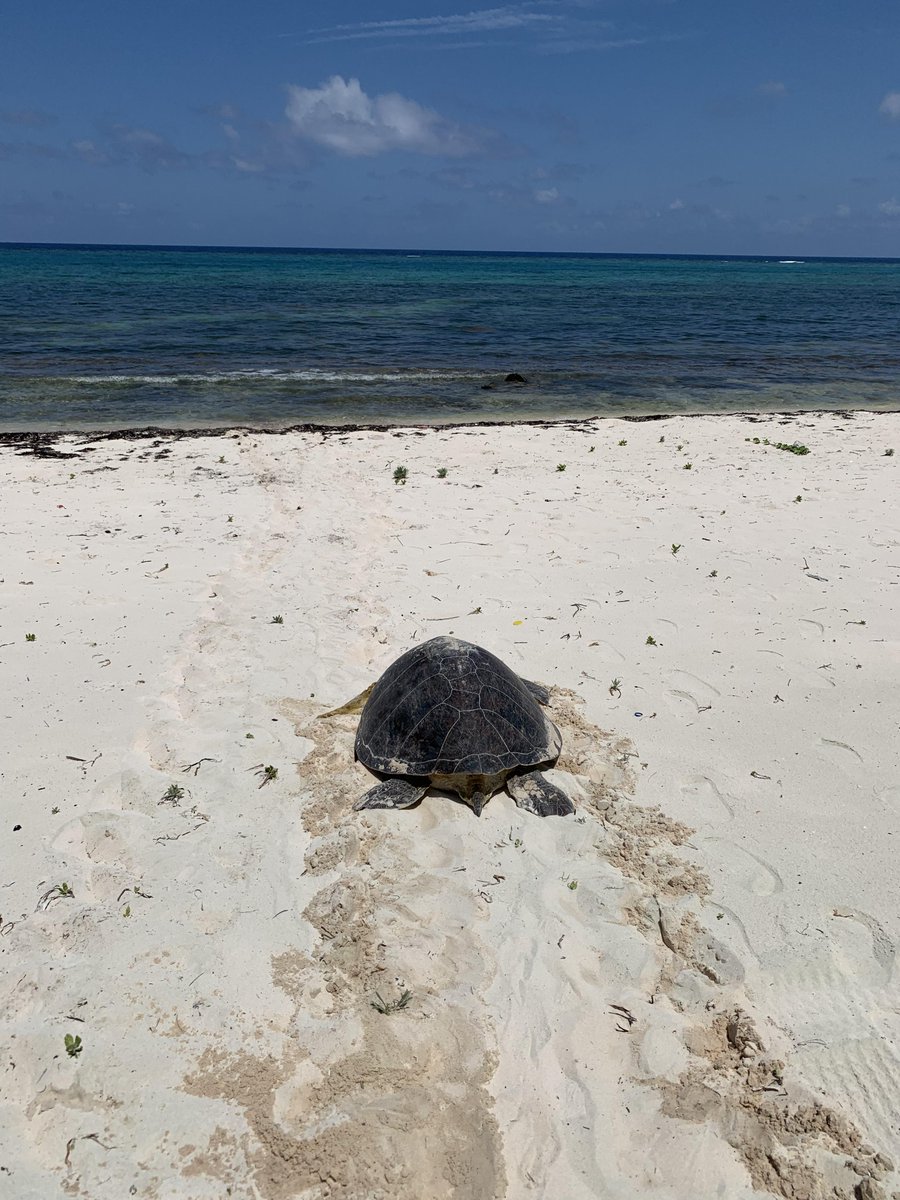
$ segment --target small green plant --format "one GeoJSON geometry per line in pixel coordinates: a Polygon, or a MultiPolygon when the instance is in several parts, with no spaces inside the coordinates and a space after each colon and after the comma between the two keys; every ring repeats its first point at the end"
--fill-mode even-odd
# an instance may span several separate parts
{"type": "Polygon", "coordinates": [[[408,476],[407,468],[403,466],[398,466],[393,473],[393,479],[396,484],[405,484],[408,476]]]}
{"type": "Polygon", "coordinates": [[[278,778],[278,770],[275,766],[259,764],[251,769],[261,780],[259,787],[261,788],[278,778]]]}
{"type": "Polygon", "coordinates": [[[566,464],[562,463],[558,463],[556,468],[557,472],[562,472],[566,470],[566,464]]]}
{"type": "Polygon", "coordinates": [[[228,515],[227,518],[227,523],[233,523],[234,519],[233,515],[228,515]]]}
{"type": "Polygon", "coordinates": [[[650,646],[657,646],[657,643],[655,639],[652,635],[648,635],[646,639],[645,645],[650,646]]]}
{"type": "Polygon", "coordinates": [[[131,906],[128,904],[123,911],[122,916],[126,918],[130,917],[132,914],[131,906]]]}
{"type": "Polygon", "coordinates": [[[65,1049],[68,1056],[76,1059],[83,1050],[81,1035],[76,1035],[66,1034],[64,1040],[65,1049]]]}
{"type": "Polygon", "coordinates": [[[693,465],[689,462],[685,464],[684,463],[683,468],[685,470],[691,470],[693,465]]]}
{"type": "Polygon", "coordinates": [[[437,469],[437,478],[443,479],[447,477],[448,471],[446,467],[442,467],[437,469]]]}
{"type": "Polygon", "coordinates": [[[176,804],[185,796],[185,790],[180,785],[173,783],[168,787],[158,803],[161,804],[163,803],[176,804]]]}
{"type": "Polygon", "coordinates": [[[779,449],[799,456],[803,456],[810,453],[809,447],[796,442],[790,444],[778,442],[773,445],[779,449]]]}
{"type": "Polygon", "coordinates": [[[718,573],[716,569],[713,569],[709,574],[710,579],[711,578],[716,578],[718,573]]]}
{"type": "Polygon", "coordinates": [[[25,638],[26,642],[36,642],[36,634],[32,633],[26,633],[25,638]]]}
{"type": "Polygon", "coordinates": [[[570,880],[567,884],[567,888],[571,891],[577,890],[578,886],[578,880],[570,880]]]}
{"type": "Polygon", "coordinates": [[[682,544],[677,544],[673,543],[671,546],[671,551],[672,555],[677,555],[681,548],[682,548],[682,544]]]}
{"type": "Polygon", "coordinates": [[[64,882],[63,883],[56,885],[56,892],[58,896],[68,898],[73,898],[74,894],[68,883],[64,882]]]}
{"type": "Polygon", "coordinates": [[[255,735],[253,735],[253,734],[249,732],[245,734],[245,739],[254,739],[255,735]]]}
{"type": "Polygon", "coordinates": [[[376,991],[375,995],[377,999],[370,1001],[371,1006],[383,1015],[389,1015],[407,1008],[413,997],[413,993],[406,988],[397,1000],[387,1001],[376,991]]]}
{"type": "Polygon", "coordinates": [[[514,841],[514,848],[520,848],[523,844],[523,840],[517,837],[514,841]]]}
{"type": "Polygon", "coordinates": [[[619,446],[626,446],[627,444],[627,439],[620,439],[618,443],[619,446]]]}
{"type": "Polygon", "coordinates": [[[614,678],[609,687],[608,691],[611,696],[621,696],[620,688],[621,680],[618,678],[614,678]]]}
{"type": "Polygon", "coordinates": [[[60,811],[60,807],[58,805],[53,807],[51,810],[51,814],[53,815],[57,815],[60,811]]]}
{"type": "Polygon", "coordinates": [[[797,503],[802,502],[802,495],[798,495],[794,498],[794,502],[797,503]]]}
{"type": "Polygon", "coordinates": [[[894,448],[886,448],[883,456],[890,457],[894,456],[894,448]]]}
{"type": "Polygon", "coordinates": [[[218,461],[220,464],[224,464],[226,460],[225,459],[224,455],[223,455],[219,457],[218,461]]]}
{"type": "Polygon", "coordinates": [[[661,435],[659,439],[659,443],[664,443],[665,441],[665,435],[661,435]]]}
{"type": "Polygon", "coordinates": [[[591,445],[589,448],[589,453],[593,453],[595,450],[595,445],[591,445]]]}
{"type": "Polygon", "coordinates": [[[271,623],[281,625],[285,622],[282,615],[276,615],[271,619],[271,623]]]}
{"type": "Polygon", "coordinates": [[[683,448],[683,444],[679,444],[676,449],[680,452],[683,448]]]}

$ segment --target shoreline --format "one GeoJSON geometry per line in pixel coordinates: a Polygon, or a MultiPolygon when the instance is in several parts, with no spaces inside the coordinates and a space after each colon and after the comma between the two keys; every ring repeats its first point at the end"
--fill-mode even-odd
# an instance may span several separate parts
{"type": "Polygon", "coordinates": [[[102,442],[123,440],[132,441],[163,438],[178,440],[189,438],[222,437],[236,434],[284,436],[290,434],[318,434],[326,438],[351,433],[402,433],[406,431],[422,432],[476,428],[579,428],[598,423],[618,420],[638,424],[681,419],[725,420],[731,418],[758,422],[773,418],[785,420],[828,416],[850,421],[858,415],[890,416],[900,412],[899,404],[896,410],[871,409],[745,410],[730,412],[691,412],[636,414],[598,414],[584,417],[574,416],[501,420],[482,420],[437,422],[357,423],[339,424],[317,423],[299,423],[280,427],[237,424],[209,426],[126,426],[109,429],[61,428],[50,430],[0,430],[0,447],[11,447],[30,443],[43,448],[49,443],[65,439],[102,442]]]}
{"type": "Polygon", "coordinates": [[[0,1158],[20,1199],[118,1200],[126,1192],[175,1200],[218,1200],[226,1189],[261,1200],[389,1194],[397,1200],[597,1200],[860,1196],[884,1200],[900,1189],[896,1080],[900,1074],[900,931],[895,876],[900,759],[896,728],[900,655],[900,413],[834,412],[353,429],[166,431],[0,435],[4,518],[0,539],[0,667],[8,684],[0,751],[8,850],[0,874],[0,1040],[16,1049],[0,1102],[0,1158]],[[372,682],[406,648],[441,633],[473,640],[549,690],[576,816],[540,820],[497,793],[481,816],[433,791],[408,811],[357,813],[352,806],[372,780],[353,757],[356,718],[318,719],[372,682]],[[785,417],[811,453],[781,453],[785,417]],[[385,1015],[374,1002],[408,993],[407,1007],[385,1015]],[[83,438],[91,454],[64,457],[83,438]]]}

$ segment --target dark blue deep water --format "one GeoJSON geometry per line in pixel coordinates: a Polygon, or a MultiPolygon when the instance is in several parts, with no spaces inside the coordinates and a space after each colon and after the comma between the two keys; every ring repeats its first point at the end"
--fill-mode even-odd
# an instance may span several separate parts
{"type": "Polygon", "coordinates": [[[900,407],[900,261],[583,255],[538,255],[22,246],[0,245],[0,429],[101,428],[153,425],[186,426],[369,423],[664,413],[900,407]],[[507,372],[521,372],[527,385],[503,384],[507,372]]]}

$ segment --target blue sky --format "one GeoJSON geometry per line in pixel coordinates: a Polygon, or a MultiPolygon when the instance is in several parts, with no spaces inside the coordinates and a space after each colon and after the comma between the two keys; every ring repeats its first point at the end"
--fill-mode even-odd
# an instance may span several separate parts
{"type": "Polygon", "coordinates": [[[10,0],[5,7],[0,65],[0,240],[702,253],[900,255],[900,3],[889,0],[538,0],[478,7],[447,0],[332,0],[327,5],[266,0],[165,0],[138,4],[114,0],[10,0]]]}

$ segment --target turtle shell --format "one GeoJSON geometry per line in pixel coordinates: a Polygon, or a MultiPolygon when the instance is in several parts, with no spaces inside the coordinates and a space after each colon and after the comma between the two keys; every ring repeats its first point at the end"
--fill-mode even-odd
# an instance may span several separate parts
{"type": "Polygon", "coordinates": [[[388,668],[375,685],[363,711],[356,738],[356,757],[367,767],[382,774],[427,777],[435,775],[478,774],[489,775],[556,760],[561,748],[561,734],[544,715],[527,685],[497,657],[472,643],[450,637],[437,637],[405,653],[388,668]]]}

